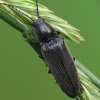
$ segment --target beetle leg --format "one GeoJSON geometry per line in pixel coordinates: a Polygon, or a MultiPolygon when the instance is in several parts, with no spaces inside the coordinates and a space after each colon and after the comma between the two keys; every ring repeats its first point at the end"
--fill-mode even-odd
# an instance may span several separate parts
{"type": "Polygon", "coordinates": [[[83,93],[84,91],[84,89],[80,83],[80,92],[83,93]]]}
{"type": "Polygon", "coordinates": [[[48,73],[51,74],[51,70],[49,68],[48,73]]]}
{"type": "MultiPolygon", "coordinates": [[[[39,55],[39,58],[44,59],[44,58],[41,52],[39,55]]],[[[47,63],[46,66],[47,68],[47,63]]]]}
{"type": "Polygon", "coordinates": [[[35,40],[34,41],[30,40],[28,40],[24,39],[25,42],[37,43],[39,43],[39,41],[35,40]]]}
{"type": "Polygon", "coordinates": [[[74,62],[75,60],[75,58],[73,57],[74,62]]]}
{"type": "Polygon", "coordinates": [[[48,66],[46,63],[46,68],[48,66]]]}
{"type": "Polygon", "coordinates": [[[58,31],[56,31],[59,36],[60,32],[58,31]]]}
{"type": "Polygon", "coordinates": [[[38,57],[43,59],[44,58],[41,52],[39,55],[40,56],[38,57]]]}

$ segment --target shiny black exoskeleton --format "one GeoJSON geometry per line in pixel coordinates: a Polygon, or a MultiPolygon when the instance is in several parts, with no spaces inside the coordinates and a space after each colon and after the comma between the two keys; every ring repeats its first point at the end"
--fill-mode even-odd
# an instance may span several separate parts
{"type": "Polygon", "coordinates": [[[53,27],[44,20],[42,18],[38,18],[38,19],[34,21],[34,24],[33,22],[35,33],[34,31],[37,41],[44,42],[44,43],[50,40],[56,36],[58,35],[57,31],[55,31],[53,27]]]}

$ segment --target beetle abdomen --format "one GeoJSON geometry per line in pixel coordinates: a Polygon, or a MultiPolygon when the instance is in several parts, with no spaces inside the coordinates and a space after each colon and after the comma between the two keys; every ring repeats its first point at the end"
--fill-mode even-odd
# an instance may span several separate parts
{"type": "Polygon", "coordinates": [[[43,56],[51,72],[51,73],[54,77],[58,84],[61,88],[63,92],[64,92],[69,96],[73,98],[77,96],[79,91],[80,91],[81,87],[80,89],[80,83],[77,72],[76,67],[71,56],[70,55],[70,54],[62,38],[56,38],[52,40],[47,43],[44,43],[41,48],[43,56]]]}

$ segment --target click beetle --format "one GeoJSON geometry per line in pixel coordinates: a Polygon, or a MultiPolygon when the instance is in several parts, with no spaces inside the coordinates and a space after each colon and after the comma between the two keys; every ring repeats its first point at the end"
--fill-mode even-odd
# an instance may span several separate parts
{"type": "MultiPolygon", "coordinates": [[[[74,61],[66,45],[65,44],[64,39],[59,36],[59,33],[61,32],[56,31],[51,25],[42,18],[39,15],[38,4],[37,0],[36,0],[36,4],[37,18],[38,19],[34,20],[31,18],[30,17],[28,18],[32,19],[33,23],[34,31],[35,29],[34,33],[37,43],[41,44],[40,45],[41,51],[41,56],[44,60],[46,63],[46,64],[49,68],[49,73],[51,73],[54,77],[57,83],[65,94],[66,94],[70,97],[73,98],[77,97],[77,96],[79,92],[83,92],[84,89],[83,88],[79,79],[79,78],[76,67],[74,63],[74,61]]],[[[29,16],[25,15],[24,12],[23,14],[28,17],[29,16]]],[[[22,13],[21,11],[18,12],[20,12],[22,13]]]]}

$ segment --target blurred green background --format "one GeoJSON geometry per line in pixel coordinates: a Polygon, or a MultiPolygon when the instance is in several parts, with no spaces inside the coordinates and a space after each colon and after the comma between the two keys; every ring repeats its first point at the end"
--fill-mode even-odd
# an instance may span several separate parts
{"type": "MultiPolygon", "coordinates": [[[[46,68],[45,64],[38,56],[28,43],[24,41],[23,36],[22,38],[21,33],[16,30],[2,20],[0,18],[0,100],[51,100],[72,100],[63,93],[57,84],[55,84],[55,81],[53,77],[47,73],[48,69],[49,68],[46,68]]],[[[85,39],[85,41],[78,44],[68,41],[68,46],[71,52],[75,58],[76,58],[90,70],[98,77],[100,78],[100,66],[99,68],[100,62],[100,57],[99,53],[100,49],[99,45],[100,41],[100,0],[52,0],[54,1],[48,0],[38,0],[39,2],[40,3],[46,6],[56,13],[56,15],[66,20],[73,26],[81,30],[80,33],[85,39]]]]}

